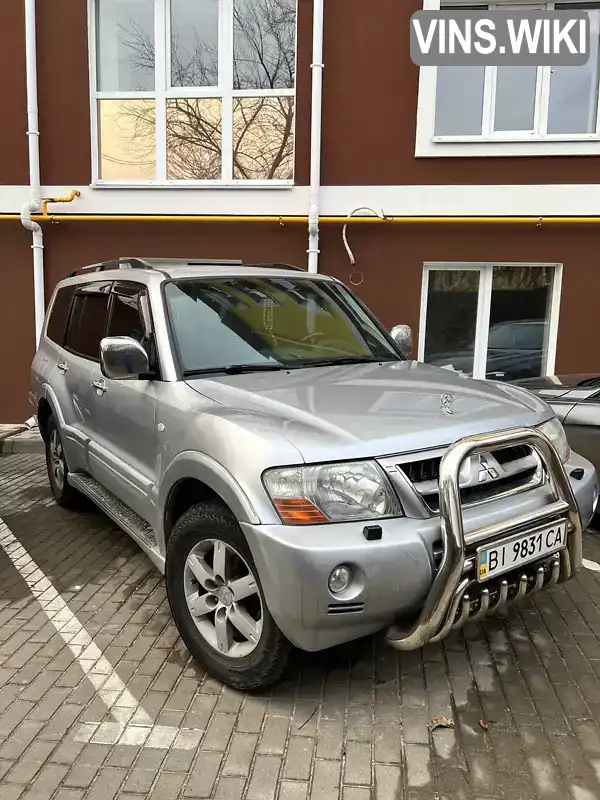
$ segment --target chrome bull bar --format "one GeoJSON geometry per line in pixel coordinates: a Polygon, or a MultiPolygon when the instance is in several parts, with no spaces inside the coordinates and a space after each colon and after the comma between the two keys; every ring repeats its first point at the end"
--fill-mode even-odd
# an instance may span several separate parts
{"type": "Polygon", "coordinates": [[[451,445],[441,460],[439,472],[440,517],[443,546],[443,558],[417,620],[407,631],[393,625],[386,634],[387,643],[399,650],[415,650],[432,641],[438,641],[467,622],[480,620],[487,615],[551,585],[567,581],[580,569],[582,561],[582,526],[577,502],[559,455],[549,439],[537,429],[515,428],[489,434],[469,436],[451,445]],[[475,453],[520,445],[530,446],[537,454],[546,472],[549,485],[554,495],[554,501],[536,510],[504,521],[480,528],[465,535],[459,484],[459,474],[463,462],[475,453]],[[476,567],[475,559],[467,556],[466,549],[475,543],[489,542],[544,524],[551,524],[559,519],[567,520],[567,545],[557,555],[547,556],[524,566],[522,574],[510,584],[506,579],[499,581],[496,588],[482,587],[478,601],[473,601],[466,592],[473,579],[467,575],[476,567]]]}

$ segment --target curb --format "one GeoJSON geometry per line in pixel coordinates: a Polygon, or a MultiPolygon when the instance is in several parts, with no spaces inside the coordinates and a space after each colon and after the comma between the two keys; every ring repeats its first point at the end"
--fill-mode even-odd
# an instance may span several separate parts
{"type": "Polygon", "coordinates": [[[38,430],[31,430],[23,426],[15,426],[14,428],[0,433],[0,455],[9,455],[27,453],[44,453],[44,444],[38,430]]]}

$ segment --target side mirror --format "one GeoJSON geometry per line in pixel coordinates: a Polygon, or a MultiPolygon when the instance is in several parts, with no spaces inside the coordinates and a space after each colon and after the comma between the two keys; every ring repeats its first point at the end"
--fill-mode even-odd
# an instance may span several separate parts
{"type": "Polygon", "coordinates": [[[403,354],[410,359],[412,356],[412,331],[409,325],[396,325],[391,330],[391,336],[399,347],[403,354]]]}
{"type": "Polygon", "coordinates": [[[100,343],[100,363],[102,374],[107,378],[115,380],[134,380],[150,372],[148,355],[142,346],[133,338],[124,336],[104,337],[100,343]]]}

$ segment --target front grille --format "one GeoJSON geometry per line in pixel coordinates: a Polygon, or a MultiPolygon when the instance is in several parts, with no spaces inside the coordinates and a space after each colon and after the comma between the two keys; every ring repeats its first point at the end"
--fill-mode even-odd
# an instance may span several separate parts
{"type": "MultiPolygon", "coordinates": [[[[439,480],[439,469],[441,461],[441,457],[430,458],[404,464],[398,465],[413,484],[439,480]]],[[[499,463],[503,466],[510,463],[527,457],[531,455],[531,448],[524,445],[504,448],[494,452],[494,456],[499,463]]]]}
{"type": "MultiPolygon", "coordinates": [[[[493,451],[493,457],[500,467],[501,473],[499,478],[475,485],[460,487],[461,505],[467,506],[492,500],[500,495],[515,493],[534,486],[542,479],[536,479],[539,467],[539,461],[529,445],[518,445],[493,451]]],[[[405,474],[432,513],[438,513],[440,508],[439,495],[439,470],[442,456],[427,458],[405,463],[398,464],[398,468],[405,474]]]]}

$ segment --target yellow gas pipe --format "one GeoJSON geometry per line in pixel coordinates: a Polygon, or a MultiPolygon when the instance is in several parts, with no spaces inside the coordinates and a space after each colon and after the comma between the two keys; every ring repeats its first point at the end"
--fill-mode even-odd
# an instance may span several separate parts
{"type": "MultiPolygon", "coordinates": [[[[41,213],[32,215],[30,219],[41,223],[48,222],[57,224],[63,221],[70,222],[103,222],[178,223],[266,223],[283,225],[290,224],[308,224],[308,215],[162,215],[118,214],[49,214],[47,206],[51,203],[69,203],[81,195],[79,190],[72,190],[67,197],[46,198],[42,200],[41,213]]],[[[413,216],[407,215],[378,217],[374,216],[358,216],[326,215],[320,217],[319,224],[377,225],[394,224],[417,225],[507,225],[539,227],[550,225],[600,225],[600,216],[472,216],[413,216]]],[[[0,214],[0,220],[20,221],[20,214],[0,214]]]]}
{"type": "MultiPolygon", "coordinates": [[[[569,216],[526,217],[508,216],[388,216],[383,219],[376,217],[349,217],[339,216],[320,216],[319,224],[360,225],[412,224],[425,225],[441,224],[448,225],[517,225],[536,227],[551,225],[600,225],[600,216],[575,217],[569,216]]],[[[40,223],[49,222],[57,224],[61,222],[103,222],[202,223],[267,223],[283,225],[290,224],[308,224],[308,216],[274,215],[142,215],[120,214],[47,214],[31,214],[31,219],[40,223]]],[[[20,221],[19,214],[0,214],[0,220],[20,221]]],[[[43,203],[60,202],[70,202],[71,198],[49,198],[43,203]]]]}

